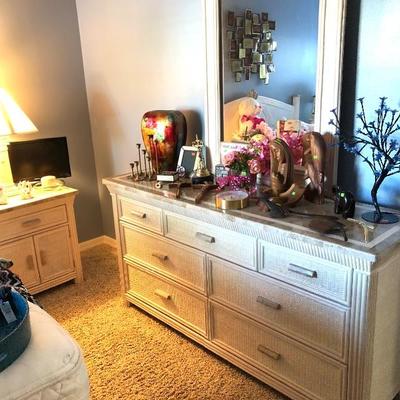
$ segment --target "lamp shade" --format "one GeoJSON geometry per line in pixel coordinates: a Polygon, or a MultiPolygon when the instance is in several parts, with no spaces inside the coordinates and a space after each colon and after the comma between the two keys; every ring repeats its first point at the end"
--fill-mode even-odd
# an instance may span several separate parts
{"type": "Polygon", "coordinates": [[[13,99],[4,89],[0,88],[0,135],[6,135],[24,133],[37,132],[38,130],[32,122],[13,99]]]}

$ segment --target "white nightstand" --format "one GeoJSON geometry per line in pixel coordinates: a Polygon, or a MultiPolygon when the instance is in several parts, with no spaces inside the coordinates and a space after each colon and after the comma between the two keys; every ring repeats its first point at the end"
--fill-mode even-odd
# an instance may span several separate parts
{"type": "Polygon", "coordinates": [[[67,187],[62,187],[57,190],[49,191],[34,189],[34,198],[22,201],[19,196],[8,197],[8,205],[0,205],[0,257],[10,259],[15,263],[11,270],[19,275],[24,283],[33,294],[55,286],[70,280],[74,280],[78,283],[83,280],[80,254],[78,244],[75,217],[73,204],[78,191],[67,187]]]}

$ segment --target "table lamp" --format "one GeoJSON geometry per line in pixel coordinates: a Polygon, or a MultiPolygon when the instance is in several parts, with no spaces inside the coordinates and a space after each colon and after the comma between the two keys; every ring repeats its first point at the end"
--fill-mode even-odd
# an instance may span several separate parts
{"type": "Polygon", "coordinates": [[[3,88],[0,88],[0,184],[7,185],[13,184],[13,181],[8,156],[7,148],[9,135],[35,132],[39,131],[32,122],[13,99],[3,88]]]}

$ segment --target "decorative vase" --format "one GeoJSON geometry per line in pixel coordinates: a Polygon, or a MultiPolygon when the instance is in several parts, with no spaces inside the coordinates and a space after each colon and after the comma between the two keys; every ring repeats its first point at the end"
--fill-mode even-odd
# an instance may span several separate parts
{"type": "Polygon", "coordinates": [[[157,110],[146,112],[142,118],[141,127],[142,139],[148,154],[150,155],[153,167],[157,172],[166,171],[172,171],[176,170],[179,153],[181,148],[186,142],[186,120],[183,114],[179,111],[167,110],[157,110]]]}
{"type": "Polygon", "coordinates": [[[371,197],[372,203],[376,211],[368,212],[361,215],[363,219],[369,222],[381,224],[390,224],[398,222],[399,218],[395,214],[387,212],[381,212],[380,207],[377,197],[378,191],[385,178],[387,177],[392,169],[392,168],[389,164],[388,167],[383,170],[380,175],[375,177],[375,181],[373,186],[371,190],[371,197]]]}

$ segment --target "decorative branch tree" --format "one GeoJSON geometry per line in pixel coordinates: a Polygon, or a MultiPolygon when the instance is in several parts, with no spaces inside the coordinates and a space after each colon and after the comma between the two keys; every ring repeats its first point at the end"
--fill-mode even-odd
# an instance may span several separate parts
{"type": "Polygon", "coordinates": [[[334,118],[330,120],[329,124],[334,126],[340,143],[346,151],[358,156],[367,164],[374,174],[374,184],[371,191],[371,199],[376,211],[363,214],[363,218],[369,222],[380,223],[393,223],[399,220],[397,216],[391,213],[381,211],[377,197],[378,191],[381,185],[386,178],[400,172],[400,142],[393,136],[400,131],[400,112],[387,106],[386,97],[381,97],[379,107],[375,111],[376,115],[375,120],[368,122],[365,111],[364,102],[364,98],[359,98],[358,101],[361,106],[361,112],[357,114],[357,118],[361,123],[361,127],[357,129],[354,135],[348,135],[342,132],[340,128],[340,123],[336,109],[332,110],[334,118]]]}

